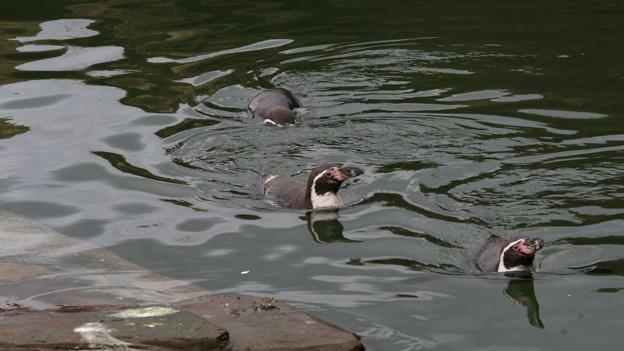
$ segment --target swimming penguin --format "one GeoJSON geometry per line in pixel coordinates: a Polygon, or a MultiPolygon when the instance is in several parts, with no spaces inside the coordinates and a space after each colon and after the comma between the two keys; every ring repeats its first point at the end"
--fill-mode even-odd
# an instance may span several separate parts
{"type": "Polygon", "coordinates": [[[261,92],[254,97],[248,106],[248,110],[253,118],[258,118],[263,120],[264,124],[276,126],[283,126],[289,124],[294,124],[296,119],[296,113],[293,109],[302,107],[300,101],[289,91],[283,88],[277,88],[268,90],[261,92]]]}
{"type": "Polygon", "coordinates": [[[358,176],[364,172],[360,169],[355,167],[341,167],[335,164],[323,164],[313,169],[308,179],[307,183],[292,177],[284,176],[273,174],[263,176],[264,194],[270,197],[279,205],[284,207],[305,209],[328,208],[334,208],[342,206],[342,201],[338,192],[343,182],[350,178],[358,176]]]}
{"type": "Polygon", "coordinates": [[[531,270],[536,251],[539,251],[544,245],[544,241],[539,238],[526,238],[526,237],[510,239],[506,239],[493,235],[487,239],[485,244],[478,253],[476,259],[477,268],[485,272],[500,272],[529,271],[531,270]]]}

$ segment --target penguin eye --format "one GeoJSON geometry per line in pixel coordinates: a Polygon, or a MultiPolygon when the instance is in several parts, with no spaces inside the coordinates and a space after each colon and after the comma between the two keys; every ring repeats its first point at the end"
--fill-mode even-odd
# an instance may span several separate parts
{"type": "Polygon", "coordinates": [[[330,172],[326,172],[325,175],[327,177],[331,177],[331,173],[330,172]]]}
{"type": "Polygon", "coordinates": [[[520,248],[516,245],[512,246],[512,248],[513,251],[518,251],[519,249],[520,248]]]}

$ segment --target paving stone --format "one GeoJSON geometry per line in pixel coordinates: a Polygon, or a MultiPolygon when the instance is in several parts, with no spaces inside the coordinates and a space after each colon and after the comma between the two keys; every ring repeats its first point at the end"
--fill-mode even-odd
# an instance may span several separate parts
{"type": "Polygon", "coordinates": [[[175,307],[193,312],[220,325],[228,330],[230,337],[230,343],[234,351],[289,351],[357,351],[365,349],[357,336],[341,328],[311,316],[287,304],[278,301],[273,298],[231,294],[225,295],[211,295],[177,303],[175,307]]]}
{"type": "Polygon", "coordinates": [[[55,310],[41,311],[10,310],[0,313],[0,350],[27,349],[47,349],[58,350],[79,349],[156,350],[160,351],[173,350],[228,350],[228,333],[216,324],[187,311],[174,309],[168,306],[131,307],[111,306],[73,306],[60,308],[55,310]]]}

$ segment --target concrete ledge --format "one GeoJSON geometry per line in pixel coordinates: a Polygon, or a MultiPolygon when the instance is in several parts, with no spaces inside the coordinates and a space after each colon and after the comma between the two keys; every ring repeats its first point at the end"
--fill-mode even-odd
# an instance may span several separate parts
{"type": "Polygon", "coordinates": [[[1,350],[22,349],[41,349],[64,350],[74,349],[159,350],[225,350],[228,344],[228,333],[217,325],[192,313],[165,307],[134,308],[113,306],[89,306],[78,308],[62,308],[46,311],[24,311],[15,315],[4,314],[0,322],[0,346],[1,350]]]}
{"type": "Polygon", "coordinates": [[[20,216],[0,211],[0,291],[0,350],[56,350],[79,349],[156,350],[222,350],[358,351],[364,349],[358,338],[353,334],[269,297],[258,297],[232,294],[210,296],[207,291],[186,282],[154,274],[105,250],[97,248],[83,241],[65,236],[20,216]]]}
{"type": "Polygon", "coordinates": [[[226,294],[201,297],[176,304],[177,307],[191,311],[224,327],[230,333],[230,343],[234,351],[253,350],[261,351],[280,350],[351,351],[364,350],[359,340],[355,335],[331,324],[311,316],[289,305],[267,297],[261,298],[243,295],[226,294]]]}

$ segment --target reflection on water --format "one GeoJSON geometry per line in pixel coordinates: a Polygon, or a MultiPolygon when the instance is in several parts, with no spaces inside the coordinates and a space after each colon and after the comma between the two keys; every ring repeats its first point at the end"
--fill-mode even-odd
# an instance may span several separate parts
{"type": "Polygon", "coordinates": [[[534,289],[534,285],[532,277],[530,275],[527,277],[514,279],[510,279],[505,290],[505,295],[524,307],[526,307],[529,324],[537,328],[543,329],[544,325],[540,318],[539,305],[534,289]]]}
{"type": "Polygon", "coordinates": [[[362,2],[356,7],[340,3],[313,5],[304,2],[140,1],[117,0],[106,2],[59,1],[54,5],[0,5],[0,208],[35,218],[69,235],[84,238],[158,272],[190,280],[211,290],[274,294],[364,335],[369,349],[406,350],[427,348],[518,349],[507,337],[510,329],[532,349],[596,347],[614,333],[624,268],[621,262],[624,178],[624,126],[621,121],[621,48],[612,45],[623,17],[618,3],[543,1],[538,5],[489,1],[477,4],[437,2],[431,4],[362,2]],[[260,193],[260,174],[276,171],[303,178],[312,167],[325,162],[358,164],[366,172],[340,190],[346,205],[339,211],[292,212],[273,208],[260,193]],[[547,245],[535,259],[539,280],[503,280],[475,275],[472,260],[478,244],[493,233],[506,237],[523,234],[545,238],[547,245]],[[251,98],[262,89],[281,85],[295,92],[307,110],[300,125],[289,128],[263,128],[250,120],[245,109],[251,98]],[[500,292],[503,288],[509,298],[526,307],[530,323],[500,292]],[[549,314],[541,323],[539,305],[549,314]]]}
{"type": "Polygon", "coordinates": [[[338,241],[343,242],[358,242],[356,241],[345,238],[343,233],[344,227],[338,218],[338,210],[314,210],[306,213],[307,227],[315,242],[320,243],[329,243],[338,241]]]}
{"type": "Polygon", "coordinates": [[[12,137],[19,134],[27,132],[29,128],[24,126],[18,125],[14,125],[5,119],[1,118],[0,119],[0,139],[4,139],[12,137]]]}

